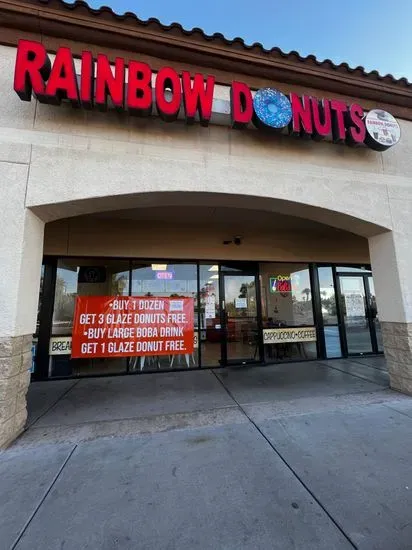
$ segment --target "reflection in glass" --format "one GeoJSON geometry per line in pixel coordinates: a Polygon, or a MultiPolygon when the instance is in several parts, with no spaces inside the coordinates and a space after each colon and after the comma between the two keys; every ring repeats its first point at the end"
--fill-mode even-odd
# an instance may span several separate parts
{"type": "Polygon", "coordinates": [[[37,337],[39,329],[40,319],[40,314],[43,297],[44,281],[45,268],[44,264],[42,264],[41,271],[40,285],[39,292],[39,297],[37,314],[36,331],[34,336],[37,337]]]}
{"type": "Polygon", "coordinates": [[[362,276],[339,276],[342,300],[342,308],[346,332],[346,337],[349,354],[360,354],[372,352],[372,345],[370,333],[369,322],[366,313],[366,299],[363,278],[362,276]]]}
{"type": "MultiPolygon", "coordinates": [[[[314,320],[312,302],[312,292],[308,265],[296,263],[291,264],[283,263],[260,263],[260,277],[262,301],[262,319],[264,328],[279,328],[313,326],[314,320]]],[[[316,342],[292,342],[273,344],[265,344],[264,348],[266,361],[274,361],[309,359],[317,357],[316,342]]]]}
{"type": "Polygon", "coordinates": [[[374,324],[377,341],[378,349],[379,352],[383,352],[383,344],[381,328],[377,306],[376,300],[376,296],[373,278],[371,275],[368,279],[369,284],[370,296],[370,308],[372,319],[374,324]]]}
{"type": "Polygon", "coordinates": [[[234,262],[228,262],[221,264],[221,271],[224,272],[229,272],[237,273],[241,274],[245,272],[253,272],[256,268],[256,264],[249,262],[241,262],[238,261],[234,262]]]}
{"type": "MultiPolygon", "coordinates": [[[[129,262],[122,260],[108,260],[76,258],[72,259],[63,258],[58,260],[54,304],[52,331],[52,336],[71,336],[72,330],[75,303],[77,295],[94,296],[128,295],[129,289],[129,262]]],[[[123,358],[70,359],[70,356],[60,355],[51,356],[49,374],[54,377],[75,375],[102,374],[127,371],[127,360],[123,358]]]]}
{"type": "Polygon", "coordinates": [[[317,351],[316,342],[288,342],[290,343],[268,344],[264,345],[265,361],[268,362],[297,361],[316,359],[317,357],[317,351]]]}
{"type": "Polygon", "coordinates": [[[192,354],[173,355],[139,356],[130,359],[129,367],[130,371],[140,371],[190,368],[197,367],[199,363],[199,339],[197,292],[197,264],[168,264],[164,262],[155,263],[139,262],[132,262],[131,296],[177,297],[188,297],[193,298],[194,308],[195,346],[192,354]]]}
{"type": "Polygon", "coordinates": [[[334,284],[333,283],[332,267],[319,267],[318,270],[321,303],[323,320],[325,325],[338,325],[337,308],[334,284]]]}
{"type": "Polygon", "coordinates": [[[43,298],[44,288],[45,265],[43,263],[41,267],[39,294],[37,314],[36,327],[35,333],[33,335],[32,345],[31,349],[32,355],[32,365],[30,371],[32,373],[34,373],[37,367],[36,363],[37,359],[37,349],[39,332],[40,324],[40,316],[43,298]]]}
{"type": "Polygon", "coordinates": [[[52,331],[53,335],[71,335],[76,295],[91,296],[107,296],[128,295],[129,289],[129,262],[121,260],[75,259],[62,259],[58,261],[57,269],[55,293],[52,331]]]}
{"type": "Polygon", "coordinates": [[[319,267],[318,270],[321,306],[324,325],[324,333],[326,352],[326,356],[329,358],[334,358],[341,357],[342,353],[337,313],[337,303],[335,290],[333,280],[333,273],[331,267],[319,267]]]}
{"type": "Polygon", "coordinates": [[[220,315],[219,298],[219,277],[217,264],[199,265],[200,293],[200,334],[201,356],[202,366],[218,366],[221,362],[221,355],[222,331],[220,315]]]}
{"type": "Polygon", "coordinates": [[[337,266],[336,269],[337,272],[350,272],[357,273],[355,272],[366,273],[371,273],[371,270],[364,267],[358,268],[360,267],[346,266],[337,266]]]}
{"type": "Polygon", "coordinates": [[[326,354],[327,358],[335,358],[342,357],[341,343],[339,330],[339,326],[325,326],[324,329],[325,338],[326,354]]]}
{"type": "Polygon", "coordinates": [[[280,326],[309,326],[313,324],[313,319],[312,296],[309,272],[308,266],[304,264],[260,263],[262,295],[262,308],[263,322],[269,322],[277,324],[280,326]],[[289,292],[286,288],[285,283],[289,283],[289,292]]]}
{"type": "Polygon", "coordinates": [[[228,362],[235,361],[245,362],[259,359],[259,337],[257,319],[256,286],[254,275],[242,275],[224,275],[225,307],[226,342],[227,358],[228,362]]]}

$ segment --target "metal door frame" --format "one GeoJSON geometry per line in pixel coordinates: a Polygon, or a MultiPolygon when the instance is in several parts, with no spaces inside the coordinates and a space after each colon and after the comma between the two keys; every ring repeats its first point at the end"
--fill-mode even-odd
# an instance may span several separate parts
{"type": "Polygon", "coordinates": [[[253,263],[247,267],[236,272],[222,271],[222,265],[229,265],[233,263],[233,267],[241,266],[242,262],[223,262],[219,264],[219,292],[220,310],[221,332],[222,336],[221,341],[221,362],[222,366],[253,364],[262,364],[264,356],[263,343],[262,320],[260,283],[259,272],[259,263],[253,263]],[[245,361],[233,359],[228,359],[227,349],[228,341],[228,327],[226,313],[225,276],[240,276],[238,277],[250,276],[254,277],[256,294],[256,319],[258,338],[257,347],[258,357],[254,360],[249,360],[245,361]]]}
{"type": "Polygon", "coordinates": [[[372,316],[370,307],[371,297],[369,283],[369,278],[373,276],[371,272],[336,272],[334,268],[334,277],[336,277],[336,286],[337,310],[340,330],[342,353],[343,357],[359,356],[359,353],[349,353],[344,316],[342,308],[342,295],[340,281],[340,277],[358,277],[362,278],[365,295],[366,304],[365,313],[368,322],[371,345],[372,351],[368,351],[361,354],[362,355],[376,355],[382,353],[379,352],[375,327],[372,316]]]}

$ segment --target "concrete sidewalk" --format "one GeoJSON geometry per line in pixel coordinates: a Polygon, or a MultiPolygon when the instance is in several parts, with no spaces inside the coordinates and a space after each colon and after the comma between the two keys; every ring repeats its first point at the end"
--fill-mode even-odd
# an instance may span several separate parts
{"type": "Polygon", "coordinates": [[[348,548],[394,550],[412,548],[412,399],[388,390],[388,379],[382,357],[222,370],[37,383],[29,389],[29,430],[9,449],[0,455],[0,549],[179,549],[344,549],[348,548]]]}

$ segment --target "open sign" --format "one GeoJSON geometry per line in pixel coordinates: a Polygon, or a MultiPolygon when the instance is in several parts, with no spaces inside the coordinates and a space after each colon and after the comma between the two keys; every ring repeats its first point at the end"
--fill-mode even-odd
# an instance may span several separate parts
{"type": "Polygon", "coordinates": [[[278,275],[270,278],[270,292],[272,293],[283,292],[281,293],[288,292],[292,292],[291,277],[288,275],[278,275]]]}

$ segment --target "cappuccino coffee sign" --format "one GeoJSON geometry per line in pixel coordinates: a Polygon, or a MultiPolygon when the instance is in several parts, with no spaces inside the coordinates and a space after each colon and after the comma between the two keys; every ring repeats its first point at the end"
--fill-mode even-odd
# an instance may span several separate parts
{"type": "Polygon", "coordinates": [[[281,328],[263,329],[263,344],[277,344],[309,342],[315,342],[317,339],[315,327],[302,327],[298,328],[281,328]]]}

